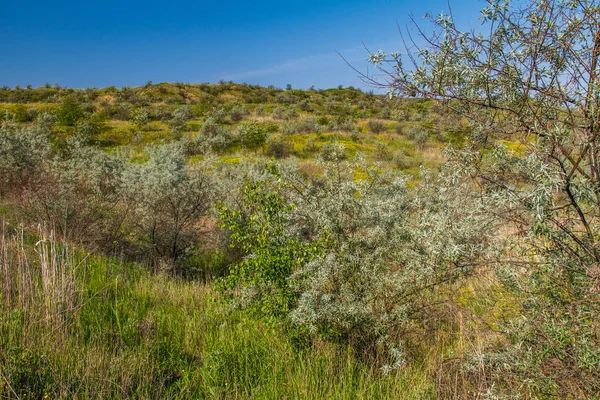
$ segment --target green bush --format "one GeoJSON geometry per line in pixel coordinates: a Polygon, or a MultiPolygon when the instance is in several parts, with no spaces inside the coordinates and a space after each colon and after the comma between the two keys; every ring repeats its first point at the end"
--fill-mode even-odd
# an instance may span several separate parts
{"type": "Polygon", "coordinates": [[[74,126],[84,117],[84,113],[81,107],[77,101],[75,95],[68,95],[63,98],[60,107],[57,113],[57,120],[60,125],[65,126],[74,126]]]}
{"type": "Polygon", "coordinates": [[[106,122],[103,116],[99,114],[92,114],[88,115],[77,123],[77,134],[81,136],[85,141],[90,141],[96,136],[104,131],[107,127],[106,122]]]}
{"type": "Polygon", "coordinates": [[[265,126],[257,122],[250,122],[239,125],[237,129],[237,133],[240,143],[246,148],[252,150],[256,150],[260,148],[265,144],[268,135],[267,130],[265,126]]]}
{"type": "Polygon", "coordinates": [[[287,221],[294,208],[280,193],[282,189],[282,182],[276,178],[272,181],[266,180],[257,181],[247,180],[240,189],[240,209],[232,209],[222,203],[218,206],[222,228],[230,232],[231,245],[238,247],[247,254],[242,262],[231,267],[229,275],[220,282],[220,288],[229,297],[235,300],[239,306],[250,307],[257,312],[269,318],[282,319],[289,313],[296,302],[298,294],[290,286],[288,279],[299,266],[311,260],[318,252],[319,246],[301,241],[288,231],[287,221]]]}

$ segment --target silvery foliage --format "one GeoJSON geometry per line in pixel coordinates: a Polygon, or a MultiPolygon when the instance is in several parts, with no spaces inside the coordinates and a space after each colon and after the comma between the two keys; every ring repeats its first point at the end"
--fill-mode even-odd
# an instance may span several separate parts
{"type": "Polygon", "coordinates": [[[188,252],[197,242],[204,222],[203,218],[207,216],[213,201],[213,181],[208,169],[209,161],[186,166],[183,143],[178,142],[147,148],[150,158],[143,164],[128,164],[124,176],[124,189],[132,208],[130,223],[134,226],[140,241],[151,253],[149,261],[157,265],[161,262],[174,270],[181,266],[188,252]]]}
{"type": "Polygon", "coordinates": [[[351,118],[337,118],[331,123],[329,128],[333,131],[340,132],[356,132],[357,128],[354,122],[351,118]]]}
{"type": "Polygon", "coordinates": [[[327,237],[323,254],[294,273],[290,279],[300,296],[298,304],[290,316],[293,321],[315,332],[329,332],[348,341],[363,351],[387,355],[387,369],[402,366],[411,337],[406,333],[448,299],[435,294],[442,285],[458,285],[463,277],[470,275],[491,251],[494,232],[482,211],[481,201],[470,189],[463,176],[448,170],[438,176],[424,170],[419,189],[408,189],[404,175],[397,172],[384,171],[377,167],[337,160],[323,164],[325,171],[322,177],[306,185],[299,176],[290,177],[293,187],[302,188],[295,200],[298,220],[295,225],[302,227],[302,235],[327,237]]]}
{"type": "Polygon", "coordinates": [[[173,112],[173,116],[169,123],[171,128],[174,133],[177,133],[182,130],[186,123],[193,118],[193,112],[189,106],[182,106],[173,112]]]}
{"type": "Polygon", "coordinates": [[[29,182],[38,179],[40,174],[44,167],[44,164],[51,154],[51,146],[48,138],[50,134],[50,130],[45,124],[39,123],[34,126],[25,128],[17,126],[9,118],[0,127],[0,194],[13,189],[17,190],[25,185],[29,182]]]}
{"type": "Polygon", "coordinates": [[[76,132],[79,137],[85,141],[89,142],[94,139],[95,136],[99,134],[105,129],[106,125],[103,117],[98,114],[88,114],[81,120],[77,124],[76,128],[76,132]]]}
{"type": "Polygon", "coordinates": [[[118,194],[119,178],[122,161],[105,153],[99,149],[88,147],[77,136],[69,140],[61,153],[53,153],[49,138],[51,133],[44,118],[33,126],[22,128],[6,123],[0,130],[0,168],[2,172],[3,190],[13,192],[20,200],[22,214],[33,221],[43,223],[61,235],[69,239],[91,242],[105,239],[114,233],[109,227],[113,208],[118,204],[118,194]]]}
{"type": "Polygon", "coordinates": [[[209,116],[202,125],[198,134],[189,137],[186,141],[186,151],[191,154],[198,154],[219,153],[230,147],[236,142],[230,128],[218,124],[216,120],[209,116]]]}
{"type": "Polygon", "coordinates": [[[283,133],[287,134],[308,133],[321,133],[323,130],[323,126],[319,125],[315,118],[303,118],[299,120],[293,120],[287,121],[284,125],[283,129],[283,133]]]}
{"type": "Polygon", "coordinates": [[[125,161],[117,157],[105,153],[99,148],[88,146],[86,139],[76,136],[69,141],[63,153],[57,155],[47,161],[38,181],[35,185],[28,185],[23,194],[24,206],[22,212],[33,221],[43,222],[68,239],[101,246],[109,245],[118,237],[121,220],[119,208],[122,203],[120,191],[121,175],[125,161]]]}
{"type": "MultiPolygon", "coordinates": [[[[344,341],[353,346],[364,356],[377,358],[386,371],[403,365],[410,354],[412,340],[420,340],[413,332],[427,329],[422,321],[435,319],[436,312],[450,299],[439,290],[443,287],[456,289],[487,257],[491,257],[495,230],[482,210],[481,198],[470,189],[465,176],[451,170],[440,174],[424,171],[419,189],[408,189],[404,175],[375,166],[366,166],[363,160],[345,161],[339,157],[320,162],[324,174],[308,179],[302,175],[293,161],[277,163],[277,177],[262,168],[244,168],[246,179],[279,182],[275,185],[292,208],[281,221],[285,226],[285,238],[317,244],[312,262],[302,263],[287,279],[298,300],[289,315],[291,322],[313,333],[344,341]]],[[[238,293],[237,306],[251,306],[260,292],[257,286],[245,285],[238,293]]],[[[230,199],[228,208],[236,208],[236,199],[230,199]]]]}
{"type": "Polygon", "coordinates": [[[141,131],[150,121],[150,116],[148,110],[145,108],[138,108],[131,112],[130,119],[130,123],[134,126],[137,131],[141,131]]]}
{"type": "Polygon", "coordinates": [[[507,368],[493,369],[492,385],[507,392],[517,387],[524,396],[547,395],[585,397],[596,395],[600,389],[600,358],[597,320],[600,316],[599,287],[600,244],[600,139],[600,6],[597,1],[543,0],[512,4],[503,0],[489,0],[480,15],[486,33],[460,31],[448,13],[429,18],[436,31],[427,38],[428,46],[418,49],[407,47],[404,54],[376,52],[369,58],[388,79],[379,83],[389,88],[392,95],[438,98],[470,121],[472,131],[464,148],[450,153],[455,168],[466,170],[490,202],[486,211],[504,224],[509,246],[497,270],[499,278],[522,301],[519,316],[500,326],[512,345],[496,355],[507,368]]]}
{"type": "Polygon", "coordinates": [[[347,157],[346,152],[346,148],[342,145],[336,142],[334,143],[327,143],[321,146],[320,153],[320,159],[326,162],[338,162],[346,159],[347,157]]]}

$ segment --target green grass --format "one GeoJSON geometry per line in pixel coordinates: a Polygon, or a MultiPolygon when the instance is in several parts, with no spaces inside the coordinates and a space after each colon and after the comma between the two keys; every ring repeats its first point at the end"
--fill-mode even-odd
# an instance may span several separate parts
{"type": "MultiPolygon", "coordinates": [[[[434,387],[430,377],[417,368],[400,370],[388,375],[357,360],[350,349],[323,342],[305,343],[288,334],[283,327],[270,325],[241,312],[230,310],[206,284],[186,281],[160,274],[151,274],[137,264],[122,264],[110,259],[75,251],[67,259],[59,251],[51,254],[65,269],[61,279],[75,277],[75,290],[68,293],[69,305],[50,319],[42,317],[45,307],[60,297],[45,297],[36,303],[33,292],[11,292],[12,302],[0,300],[0,397],[39,398],[146,398],[269,399],[360,399],[421,399],[434,398],[434,387]]],[[[6,238],[5,257],[11,260],[18,260],[18,241],[6,238]]],[[[25,240],[25,251],[34,261],[33,242],[25,240]]],[[[9,265],[13,276],[18,276],[15,263],[9,265]]],[[[39,268],[41,264],[30,261],[30,268],[39,268]]],[[[44,289],[37,281],[37,291],[44,289]]]]}

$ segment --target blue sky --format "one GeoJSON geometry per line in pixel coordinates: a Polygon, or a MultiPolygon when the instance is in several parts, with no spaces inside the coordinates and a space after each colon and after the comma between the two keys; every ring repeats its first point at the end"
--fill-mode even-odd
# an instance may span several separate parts
{"type": "MultiPolygon", "coordinates": [[[[298,88],[361,85],[356,73],[345,64],[336,51],[340,53],[360,70],[367,70],[365,43],[372,50],[382,49],[392,51],[401,48],[396,24],[405,25],[411,14],[418,20],[427,12],[435,14],[448,9],[448,1],[357,0],[335,1],[328,0],[250,1],[129,1],[107,0],[100,2],[72,1],[32,1],[6,1],[2,6],[3,21],[0,27],[0,85],[40,86],[47,82],[72,87],[139,86],[149,81],[158,82],[214,83],[222,80],[283,87],[288,83],[298,88]]],[[[477,26],[478,10],[483,7],[483,1],[451,0],[450,4],[456,18],[466,28],[477,26]]]]}

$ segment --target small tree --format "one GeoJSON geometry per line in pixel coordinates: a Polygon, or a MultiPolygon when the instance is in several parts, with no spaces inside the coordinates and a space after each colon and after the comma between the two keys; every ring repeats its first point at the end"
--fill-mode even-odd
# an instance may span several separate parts
{"type": "Polygon", "coordinates": [[[238,126],[238,134],[240,142],[244,147],[250,150],[257,150],[262,147],[265,143],[267,139],[268,135],[267,130],[263,125],[257,122],[250,122],[238,126]]]}
{"type": "Polygon", "coordinates": [[[131,164],[125,174],[125,192],[133,209],[131,224],[138,233],[138,238],[143,246],[149,251],[149,260],[154,267],[159,267],[161,263],[174,272],[184,272],[185,260],[191,248],[199,241],[202,219],[210,209],[213,183],[209,174],[204,171],[201,165],[186,167],[183,145],[178,142],[149,149],[150,160],[143,164],[131,164]]]}
{"type": "Polygon", "coordinates": [[[80,120],[84,117],[84,113],[76,99],[77,98],[71,94],[64,97],[63,98],[59,109],[57,115],[57,119],[59,124],[65,126],[75,126],[79,120],[80,120]]]}
{"type": "Polygon", "coordinates": [[[140,108],[133,111],[130,116],[130,122],[134,128],[137,132],[141,132],[144,128],[149,122],[150,118],[149,114],[145,108],[140,108]]]}
{"type": "Polygon", "coordinates": [[[103,132],[106,128],[106,122],[103,116],[98,114],[91,114],[88,115],[77,123],[77,134],[81,136],[82,139],[87,142],[91,141],[95,136],[103,132]]]}
{"type": "Polygon", "coordinates": [[[289,227],[289,221],[294,208],[285,197],[285,183],[276,175],[271,175],[268,179],[256,180],[248,177],[240,188],[240,199],[238,208],[227,207],[224,203],[219,203],[218,208],[221,219],[221,227],[229,232],[232,247],[239,248],[246,256],[243,261],[231,267],[229,275],[220,281],[220,288],[228,297],[234,299],[236,305],[247,307],[264,316],[281,320],[286,317],[295,305],[299,294],[290,286],[289,277],[303,264],[311,260],[319,250],[319,243],[312,244],[302,240],[289,227]]]}
{"type": "Polygon", "coordinates": [[[481,190],[487,212],[504,222],[513,246],[499,263],[498,276],[522,303],[519,317],[501,325],[512,346],[490,358],[493,385],[498,390],[523,390],[525,396],[546,396],[592,398],[600,392],[600,339],[597,322],[600,318],[599,285],[600,241],[600,6],[596,0],[568,1],[545,0],[511,4],[503,0],[489,0],[480,15],[486,31],[481,33],[460,31],[450,13],[429,18],[435,33],[423,37],[424,47],[418,48],[410,36],[404,36],[405,52],[387,55],[382,52],[371,54],[370,59],[388,79],[376,82],[372,77],[362,75],[368,81],[388,88],[398,96],[435,98],[469,120],[470,134],[463,147],[448,153],[453,166],[467,171],[481,190]]]}

